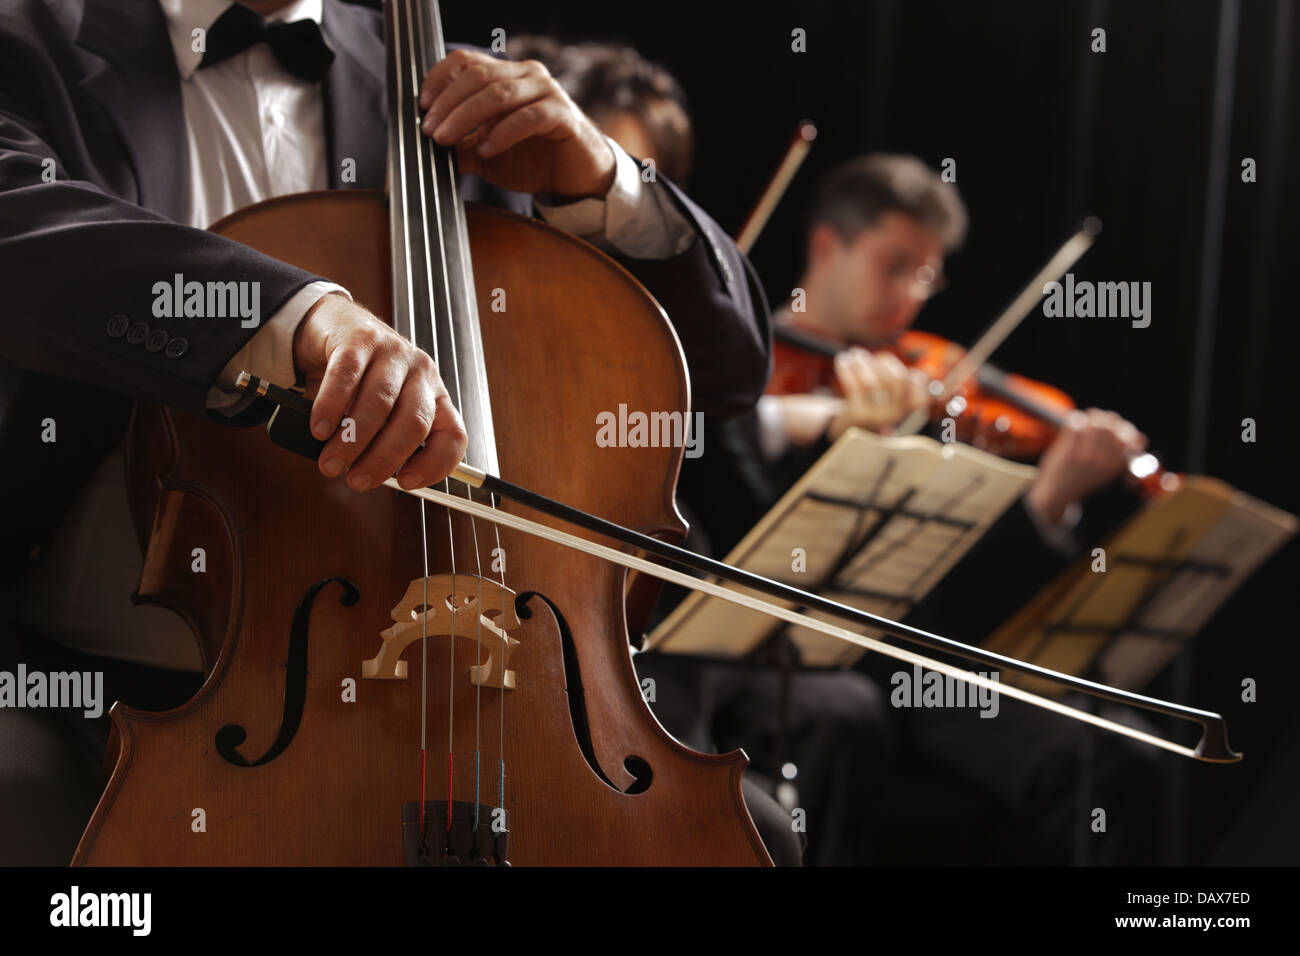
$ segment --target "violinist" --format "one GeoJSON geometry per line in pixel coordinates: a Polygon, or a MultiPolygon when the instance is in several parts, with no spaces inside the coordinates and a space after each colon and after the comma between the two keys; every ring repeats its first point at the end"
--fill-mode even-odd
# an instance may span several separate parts
{"type": "MultiPolygon", "coordinates": [[[[23,67],[0,71],[0,271],[10,296],[0,336],[5,384],[0,447],[5,463],[5,592],[0,601],[0,668],[104,674],[104,697],[158,710],[184,702],[201,683],[193,635],[178,616],[130,602],[143,560],[128,508],[121,444],[135,397],[157,400],[235,424],[251,424],[268,413],[231,387],[239,369],[317,394],[312,428],[329,437],[346,414],[356,419],[356,442],[331,439],[318,463],[323,476],[363,493],[395,472],[406,487],[440,481],[464,452],[465,432],[432,361],[334,284],[203,230],[218,218],[267,197],[312,189],[384,186],[384,26],[377,12],[334,0],[78,0],[72,4],[21,0],[0,25],[0,62],[23,67]],[[152,288],[179,275],[193,281],[256,283],[262,308],[260,321],[154,315],[152,288]]],[[[463,194],[540,217],[609,251],[652,291],[673,319],[691,370],[697,407],[723,417],[753,405],[767,373],[769,329],[763,296],[733,242],[665,176],[644,183],[633,160],[588,119],[542,66],[458,48],[426,75],[421,92],[425,134],[458,151],[463,194]]],[[[0,864],[66,864],[99,794],[107,721],[71,712],[0,709],[0,864]]]]}
{"type": "MultiPolygon", "coordinates": [[[[776,321],[843,349],[831,367],[838,395],[811,379],[790,346],[778,345],[777,365],[766,395],[758,405],[761,447],[770,462],[790,454],[786,467],[808,462],[850,425],[886,434],[913,411],[928,406],[923,377],[885,349],[913,324],[925,302],[944,287],[943,258],[961,246],[967,230],[967,215],[956,190],[914,157],[876,154],[854,159],[833,170],[819,188],[811,210],[806,262],[794,301],[776,313],[776,321]]],[[[1024,498],[1024,508],[1046,535],[1060,541],[1079,520],[1082,501],[1120,476],[1131,452],[1145,450],[1146,438],[1120,416],[1094,409],[1075,417],[1042,459],[1040,474],[1024,498]]]]}
{"type": "MultiPolygon", "coordinates": [[[[779,342],[773,378],[754,415],[706,425],[706,455],[684,467],[678,489],[717,554],[727,553],[844,429],[851,425],[886,433],[929,400],[917,376],[884,348],[911,325],[927,299],[941,288],[944,257],[962,243],[968,218],[956,190],[914,157],[873,154],[844,163],[823,180],[810,211],[806,263],[794,294],[775,320],[843,349],[833,363],[804,361],[779,342]]],[[[1060,722],[1004,700],[998,735],[959,709],[895,710],[885,705],[890,674],[867,661],[829,686],[820,672],[795,671],[788,684],[761,668],[713,663],[703,676],[669,654],[639,655],[639,670],[660,680],[697,681],[705,710],[675,716],[678,726],[710,726],[722,748],[743,746],[756,767],[775,774],[786,760],[797,766],[800,800],[826,809],[822,821],[810,818],[807,862],[873,862],[887,821],[909,812],[919,787],[944,817],[950,794],[962,794],[973,819],[1000,813],[1029,828],[1021,835],[1051,862],[1068,861],[1080,821],[1074,817],[1077,733],[1060,722]],[[860,767],[863,749],[884,760],[860,767]],[[850,789],[849,810],[835,788],[850,789]]],[[[1022,497],[912,615],[907,622],[978,644],[1104,528],[1114,507],[1110,490],[1125,468],[1127,451],[1144,448],[1144,437],[1119,415],[1094,409],[1074,416],[1042,458],[1038,477],[1022,497]]],[[[1094,861],[1144,860],[1154,801],[1153,756],[1119,741],[1105,741],[1098,749],[1095,797],[1124,832],[1096,842],[1094,861]]],[[[962,860],[972,827],[955,823],[953,832],[911,852],[910,862],[962,860]]]]}

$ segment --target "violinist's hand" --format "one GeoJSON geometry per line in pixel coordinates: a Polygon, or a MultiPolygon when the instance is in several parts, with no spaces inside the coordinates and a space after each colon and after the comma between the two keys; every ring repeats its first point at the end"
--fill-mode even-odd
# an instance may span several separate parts
{"type": "Polygon", "coordinates": [[[854,426],[887,435],[914,411],[928,407],[929,397],[924,384],[924,376],[909,369],[895,356],[887,352],[872,353],[858,346],[837,354],[834,361],[836,377],[845,398],[838,412],[830,419],[827,436],[834,441],[847,427],[854,426]]]}
{"type": "Polygon", "coordinates": [[[378,485],[402,469],[397,479],[404,489],[428,485],[444,479],[464,456],[468,440],[464,425],[430,357],[347,296],[328,293],[307,313],[294,334],[294,361],[306,379],[309,396],[315,395],[310,428],[318,439],[330,438],[318,459],[321,472],[330,478],[348,471],[348,484],[359,492],[378,485]],[[338,428],[346,415],[356,423],[353,436],[338,428]]]}
{"type": "Polygon", "coordinates": [[[1144,452],[1147,439],[1132,424],[1113,412],[1090,408],[1086,412],[1078,411],[1072,413],[1058,435],[1041,458],[1038,475],[1026,493],[1026,504],[1051,524],[1059,523],[1066,509],[1114,481],[1126,468],[1131,455],[1144,452]]]}
{"type": "Polygon", "coordinates": [[[533,194],[541,193],[564,199],[603,198],[615,183],[615,154],[598,129],[578,108],[544,66],[536,61],[516,62],[498,59],[477,51],[455,50],[428,72],[421,87],[419,103],[427,112],[421,128],[441,145],[455,145],[461,171],[481,176],[498,187],[533,194]]]}

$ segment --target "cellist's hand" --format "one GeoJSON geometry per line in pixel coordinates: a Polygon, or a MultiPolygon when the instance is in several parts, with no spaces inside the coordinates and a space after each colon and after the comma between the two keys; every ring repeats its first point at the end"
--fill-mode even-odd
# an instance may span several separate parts
{"type": "Polygon", "coordinates": [[[560,198],[604,197],[615,182],[615,154],[596,126],[580,110],[540,62],[500,60],[478,51],[455,50],[428,72],[421,87],[419,103],[427,112],[421,128],[441,145],[455,146],[461,171],[481,176],[498,187],[533,194],[541,193],[560,198]]]}
{"type": "Polygon", "coordinates": [[[907,368],[896,356],[887,352],[873,353],[859,347],[853,347],[836,355],[834,365],[837,381],[844,398],[840,411],[830,421],[826,434],[833,441],[849,426],[855,426],[887,435],[914,411],[928,407],[929,398],[924,383],[924,376],[907,368]]]}
{"type": "Polygon", "coordinates": [[[348,485],[360,492],[376,486],[395,474],[404,489],[429,485],[445,478],[464,456],[467,443],[466,429],[430,357],[362,307],[343,295],[327,294],[307,313],[294,334],[294,360],[306,379],[308,396],[315,396],[310,427],[317,439],[329,439],[319,458],[319,469],[329,478],[347,472],[348,485]],[[346,416],[355,423],[352,429],[339,429],[346,416]]]}

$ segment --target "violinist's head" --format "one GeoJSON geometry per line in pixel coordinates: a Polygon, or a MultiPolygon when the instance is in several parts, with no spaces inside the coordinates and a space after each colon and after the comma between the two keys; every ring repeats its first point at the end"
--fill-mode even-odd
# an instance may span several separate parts
{"type": "Polygon", "coordinates": [[[513,59],[533,59],[542,62],[563,86],[578,107],[630,155],[640,160],[653,159],[656,169],[680,185],[689,175],[693,150],[693,132],[684,92],[675,78],[665,68],[649,61],[630,46],[597,42],[565,43],[547,36],[520,35],[509,40],[507,50],[513,59]]]}
{"type": "Polygon", "coordinates": [[[944,256],[962,243],[967,225],[966,211],[956,189],[914,156],[872,154],[849,161],[834,169],[820,185],[810,216],[806,267],[801,284],[805,291],[809,322],[839,340],[873,347],[886,344],[911,325],[926,299],[941,287],[944,256]]]}

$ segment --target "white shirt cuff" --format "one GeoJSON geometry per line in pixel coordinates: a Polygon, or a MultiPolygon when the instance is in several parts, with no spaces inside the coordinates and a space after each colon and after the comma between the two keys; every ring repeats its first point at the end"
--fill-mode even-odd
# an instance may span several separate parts
{"type": "Polygon", "coordinates": [[[274,384],[289,387],[294,384],[296,376],[293,354],[293,341],[297,327],[306,314],[324,295],[335,292],[350,296],[346,289],[333,283],[318,280],[305,286],[291,297],[262,327],[227,364],[205,400],[207,409],[232,413],[245,395],[233,385],[239,373],[245,371],[274,384]]]}
{"type": "Polygon", "coordinates": [[[668,259],[685,252],[696,239],[694,226],[676,206],[666,189],[651,188],[643,181],[641,166],[607,135],[606,140],[614,151],[616,164],[614,183],[604,199],[589,198],[561,205],[549,205],[534,196],[534,203],[541,216],[550,224],[587,241],[608,252],[615,251],[631,258],[646,259],[668,259]]]}
{"type": "Polygon", "coordinates": [[[782,401],[778,396],[762,395],[756,405],[759,445],[763,456],[767,463],[771,464],[781,457],[789,447],[790,442],[784,426],[782,401]]]}

